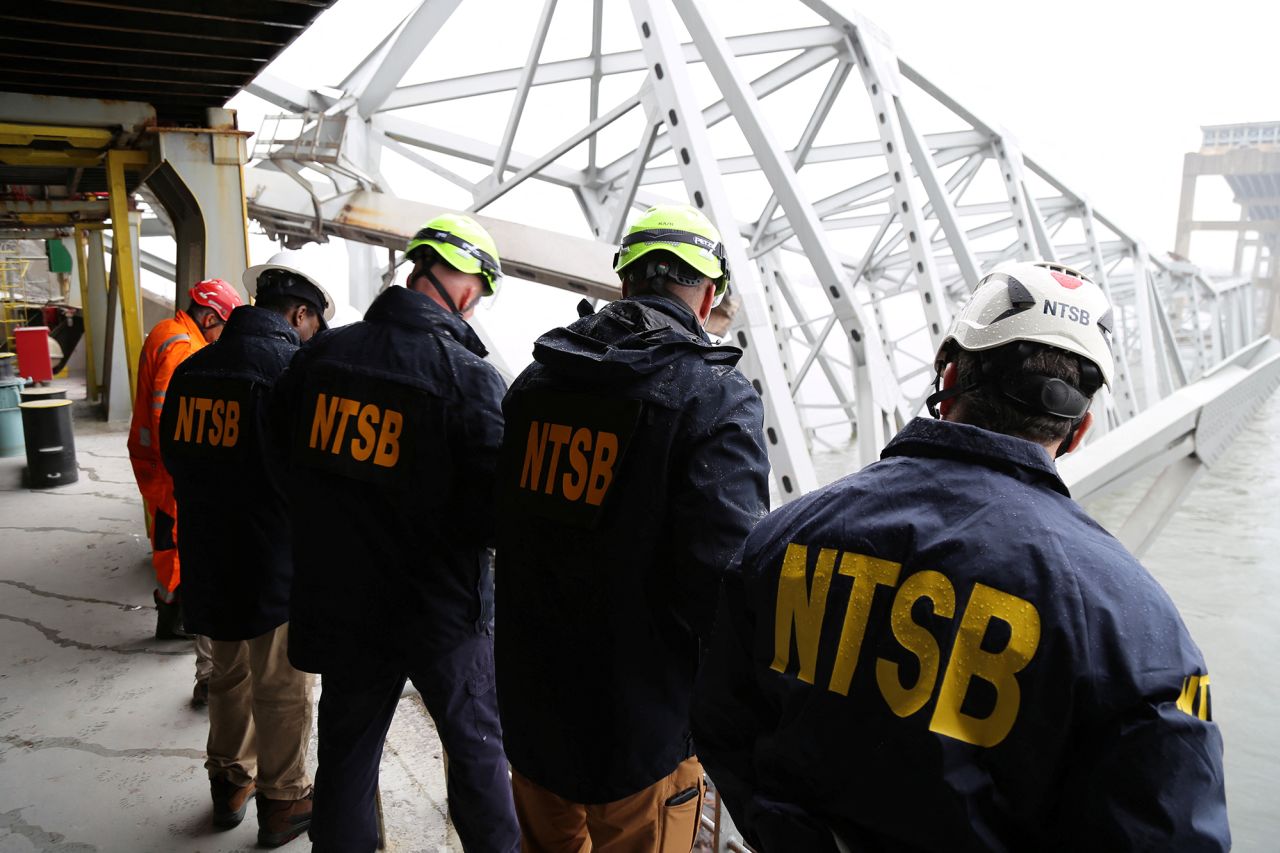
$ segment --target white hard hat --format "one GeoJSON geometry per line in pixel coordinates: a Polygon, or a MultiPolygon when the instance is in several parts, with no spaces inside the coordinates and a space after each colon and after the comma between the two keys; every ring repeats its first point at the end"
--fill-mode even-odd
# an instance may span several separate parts
{"type": "Polygon", "coordinates": [[[302,249],[277,251],[266,263],[253,266],[246,269],[242,277],[243,284],[251,297],[256,297],[259,277],[265,271],[278,269],[290,272],[300,277],[319,291],[325,302],[322,313],[326,324],[333,319],[336,308],[334,300],[328,290],[319,281],[326,268],[324,261],[314,250],[302,249]]]}
{"type": "Polygon", "coordinates": [[[980,280],[969,301],[956,317],[935,358],[935,365],[940,370],[945,367],[950,343],[969,351],[989,350],[1017,341],[1027,341],[1054,347],[1081,356],[1097,366],[1103,382],[1110,388],[1114,365],[1111,337],[1114,326],[1112,306],[1101,288],[1088,277],[1069,267],[1049,262],[1017,262],[999,266],[980,280]]]}

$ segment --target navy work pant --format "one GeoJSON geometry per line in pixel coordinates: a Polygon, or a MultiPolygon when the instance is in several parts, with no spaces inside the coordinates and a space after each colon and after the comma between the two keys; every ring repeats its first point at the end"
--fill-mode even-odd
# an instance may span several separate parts
{"type": "Polygon", "coordinates": [[[520,850],[520,832],[515,815],[494,690],[492,636],[478,633],[450,651],[399,667],[388,662],[364,661],[360,666],[322,674],[318,721],[318,766],[310,836],[315,853],[375,851],[377,843],[375,793],[384,741],[407,678],[416,686],[433,718],[447,757],[447,792],[451,819],[466,850],[505,853],[520,850]]]}

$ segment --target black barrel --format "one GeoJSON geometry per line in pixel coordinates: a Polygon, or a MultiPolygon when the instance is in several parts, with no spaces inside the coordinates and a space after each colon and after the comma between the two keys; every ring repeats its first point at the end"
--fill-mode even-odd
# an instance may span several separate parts
{"type": "Polygon", "coordinates": [[[27,486],[33,488],[42,488],[70,484],[79,480],[72,424],[72,400],[42,400],[20,403],[27,457],[27,486]]]}
{"type": "Polygon", "coordinates": [[[27,386],[20,391],[21,402],[33,402],[43,400],[66,400],[66,389],[47,386],[27,386]]]}

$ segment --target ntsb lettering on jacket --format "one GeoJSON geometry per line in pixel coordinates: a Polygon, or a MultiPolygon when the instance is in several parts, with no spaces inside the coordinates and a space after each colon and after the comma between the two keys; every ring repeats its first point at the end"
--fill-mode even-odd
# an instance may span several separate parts
{"type": "Polygon", "coordinates": [[[210,458],[229,458],[232,453],[238,454],[244,446],[243,437],[244,425],[253,423],[255,399],[252,382],[246,379],[192,375],[183,378],[177,387],[169,391],[176,399],[168,400],[161,416],[160,431],[172,454],[210,458]]]}
{"type": "Polygon", "coordinates": [[[499,474],[499,486],[504,504],[580,528],[594,528],[599,524],[609,496],[623,472],[622,463],[637,426],[643,406],[640,401],[583,395],[534,391],[523,396],[505,426],[508,434],[518,439],[507,444],[499,474]]]}
{"type": "Polygon", "coordinates": [[[300,403],[298,428],[293,431],[292,459],[295,464],[362,481],[429,493],[443,489],[449,481],[450,467],[444,448],[446,431],[443,403],[424,390],[405,383],[355,372],[338,365],[318,365],[308,378],[300,403]]]}

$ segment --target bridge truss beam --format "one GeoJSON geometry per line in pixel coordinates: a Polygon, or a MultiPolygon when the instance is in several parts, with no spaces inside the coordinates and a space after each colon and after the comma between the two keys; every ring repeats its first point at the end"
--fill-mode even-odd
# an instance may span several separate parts
{"type": "MultiPolygon", "coordinates": [[[[1010,131],[980,118],[895,55],[888,38],[867,20],[817,0],[799,0],[794,8],[817,18],[816,25],[772,32],[725,34],[726,9],[705,0],[630,0],[633,47],[603,53],[601,33],[606,4],[593,1],[591,39],[578,59],[543,61],[544,46],[558,7],[545,0],[531,30],[525,65],[402,85],[409,61],[435,38],[446,38],[459,2],[431,2],[412,11],[334,90],[302,87],[264,75],[248,88],[295,118],[300,130],[291,138],[268,135],[257,143],[262,197],[250,197],[250,212],[272,232],[296,241],[338,235],[392,249],[418,222],[389,223],[415,191],[390,185],[380,172],[380,152],[389,151],[468,194],[475,213],[540,185],[570,189],[583,213],[578,236],[615,244],[633,210],[661,200],[687,201],[707,211],[726,236],[737,309],[726,335],[747,351],[741,367],[765,399],[769,448],[780,498],[787,501],[817,484],[811,451],[852,442],[858,466],[874,461],[887,438],[919,410],[932,376],[931,354],[981,272],[1012,259],[1054,259],[1096,277],[1117,305],[1116,385],[1094,403],[1100,432],[1144,436],[1140,416],[1259,338],[1249,280],[1215,283],[1187,262],[1152,252],[1024,153],[1010,131]],[[487,140],[421,119],[423,108],[465,103],[506,92],[512,101],[501,130],[487,140]],[[557,143],[521,147],[547,126],[561,129],[557,143]],[[636,84],[610,103],[602,95],[624,76],[636,84]],[[565,91],[552,114],[533,92],[565,91]],[[360,228],[356,211],[372,211],[378,225],[360,228]]],[[[535,280],[605,299],[617,293],[606,249],[557,259],[547,247],[565,245],[535,225],[497,224],[500,246],[535,280]]],[[[350,290],[367,302],[379,285],[371,251],[351,271],[369,281],[350,290]]]]}

